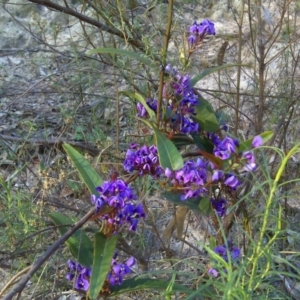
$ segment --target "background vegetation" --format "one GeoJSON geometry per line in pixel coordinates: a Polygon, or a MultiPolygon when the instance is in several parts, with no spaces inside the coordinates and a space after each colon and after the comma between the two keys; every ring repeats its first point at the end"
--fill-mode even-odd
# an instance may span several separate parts
{"type": "MultiPolygon", "coordinates": [[[[213,105],[219,115],[229,126],[229,132],[242,141],[268,130],[274,133],[266,148],[259,151],[260,169],[239,189],[238,196],[250,212],[249,220],[252,236],[248,237],[256,246],[252,259],[256,260],[252,275],[247,273],[247,263],[238,267],[238,272],[223,274],[221,279],[213,282],[205,277],[209,257],[202,245],[209,245],[209,236],[214,234],[208,225],[211,219],[204,215],[186,217],[184,236],[163,236],[164,231],[179,209],[165,200],[156,182],[144,179],[136,183],[139,197],[147,207],[148,218],[139,233],[120,241],[119,250],[139,256],[140,265],[136,272],[170,280],[175,273],[177,282],[187,283],[199,293],[185,298],[198,299],[202,284],[209,282],[210,289],[203,291],[204,299],[300,299],[299,274],[299,203],[298,190],[299,158],[298,147],[289,152],[298,142],[299,116],[299,16],[300,2],[287,0],[269,1],[254,0],[242,1],[173,1],[152,1],[114,0],[56,1],[26,0],[1,2],[1,15],[9,20],[0,29],[3,35],[0,57],[0,152],[0,243],[0,269],[3,279],[1,295],[7,293],[29,269],[33,263],[60,235],[49,217],[50,212],[63,212],[76,221],[91,208],[90,193],[81,181],[62,147],[64,141],[77,148],[90,162],[104,179],[108,179],[111,169],[118,170],[125,179],[122,168],[125,152],[132,141],[142,142],[150,130],[136,119],[136,103],[122,92],[137,92],[146,97],[158,97],[161,76],[151,67],[170,63],[183,72],[195,76],[207,69],[225,64],[234,64],[238,66],[211,73],[196,85],[197,91],[213,105]],[[206,40],[187,63],[183,51],[188,29],[194,20],[201,20],[208,17],[216,23],[217,35],[206,40]],[[254,281],[252,294],[245,294],[242,287],[249,281],[254,281]],[[167,19],[172,15],[170,40],[166,45],[167,19]],[[111,52],[89,54],[91,50],[102,47],[111,48],[111,52]],[[112,49],[122,49],[137,54],[131,57],[117,53],[112,49]],[[269,245],[266,253],[258,253],[262,244],[269,245]],[[264,221],[267,229],[264,236],[259,235],[264,221]],[[201,237],[194,234],[201,230],[201,237]]],[[[20,299],[64,299],[72,296],[71,285],[65,280],[66,262],[70,255],[66,247],[62,245],[31,278],[20,299]]],[[[118,299],[134,299],[141,296],[150,299],[163,299],[167,295],[154,290],[131,293],[118,299]]],[[[241,245],[244,233],[240,225],[232,228],[231,236],[241,245]]],[[[236,225],[242,219],[236,212],[236,225]]]]}

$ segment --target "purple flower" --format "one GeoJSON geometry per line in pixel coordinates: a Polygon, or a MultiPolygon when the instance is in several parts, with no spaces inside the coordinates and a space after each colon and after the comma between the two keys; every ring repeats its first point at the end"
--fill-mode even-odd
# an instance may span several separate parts
{"type": "Polygon", "coordinates": [[[233,175],[229,174],[225,176],[228,178],[224,181],[224,184],[234,189],[238,188],[236,187],[240,184],[239,180],[233,175]]]}
{"type": "Polygon", "coordinates": [[[199,35],[215,35],[216,33],[214,25],[214,23],[207,19],[203,20],[198,26],[197,30],[199,35]]]}
{"type": "Polygon", "coordinates": [[[219,217],[223,217],[225,215],[226,211],[227,200],[223,198],[217,199],[211,198],[210,200],[213,208],[215,209],[219,216],[219,217]]]}
{"type": "Polygon", "coordinates": [[[193,35],[190,35],[188,39],[188,43],[193,44],[197,43],[196,42],[196,36],[192,34],[193,35]]]}
{"type": "Polygon", "coordinates": [[[131,273],[131,269],[130,268],[135,265],[136,261],[134,257],[130,257],[126,262],[121,264],[117,262],[116,257],[117,259],[117,255],[116,253],[111,263],[111,271],[108,273],[107,278],[108,279],[110,284],[113,285],[118,285],[122,284],[123,280],[123,277],[128,274],[131,273]]]}
{"type": "MultiPolygon", "coordinates": [[[[228,251],[231,257],[234,261],[236,261],[240,258],[241,254],[239,248],[235,246],[234,247],[230,241],[228,243],[228,251]]],[[[223,245],[222,245],[215,247],[213,251],[223,258],[225,261],[229,261],[228,260],[227,246],[225,244],[223,245]]]]}
{"type": "Polygon", "coordinates": [[[219,274],[217,270],[212,268],[211,267],[208,271],[209,274],[216,278],[217,278],[219,274]]]}
{"type": "Polygon", "coordinates": [[[128,229],[134,231],[137,229],[137,226],[140,218],[145,218],[145,213],[142,204],[135,204],[136,196],[132,189],[123,180],[119,179],[114,179],[116,180],[106,181],[100,186],[95,189],[100,193],[99,197],[92,195],[91,199],[95,206],[97,211],[105,205],[112,208],[112,210],[106,214],[100,216],[99,218],[106,221],[113,226],[110,227],[111,233],[115,233],[124,225],[130,228],[128,229]]]}
{"type": "Polygon", "coordinates": [[[127,150],[124,162],[123,164],[124,168],[127,172],[138,171],[140,175],[150,174],[152,177],[159,178],[163,171],[159,164],[159,161],[157,149],[154,145],[149,147],[145,145],[141,147],[135,145],[135,147],[127,150]]]}
{"type": "Polygon", "coordinates": [[[234,246],[230,248],[231,254],[232,259],[234,260],[238,260],[240,258],[241,254],[239,249],[237,249],[239,248],[234,246]]]}
{"type": "Polygon", "coordinates": [[[206,35],[215,35],[216,33],[214,25],[214,23],[207,19],[205,19],[199,24],[195,21],[192,26],[190,26],[189,30],[190,34],[188,38],[188,43],[193,47],[200,43],[201,43],[206,35]]]}
{"type": "MultiPolygon", "coordinates": [[[[82,266],[78,263],[72,262],[74,261],[68,260],[68,266],[69,272],[66,276],[67,280],[72,281],[74,280],[74,287],[79,290],[87,291],[89,288],[90,280],[92,269],[82,266]]],[[[111,270],[107,275],[107,279],[111,285],[122,284],[124,275],[131,273],[131,267],[135,265],[136,261],[134,257],[130,257],[125,263],[118,263],[117,258],[118,254],[116,252],[112,258],[111,265],[111,270]]]]}
{"type": "Polygon", "coordinates": [[[226,260],[227,260],[227,252],[226,247],[225,245],[221,245],[216,247],[215,247],[213,251],[220,256],[226,260]]]}
{"type": "Polygon", "coordinates": [[[66,278],[67,280],[72,281],[75,279],[74,286],[76,289],[81,290],[87,291],[89,287],[89,281],[91,274],[91,269],[86,267],[81,266],[80,264],[71,260],[68,260],[68,272],[70,273],[67,273],[66,278]]]}
{"type": "Polygon", "coordinates": [[[202,159],[198,158],[197,161],[191,160],[185,162],[183,168],[176,171],[172,171],[166,167],[165,174],[167,178],[174,178],[170,183],[174,185],[175,189],[179,189],[182,193],[181,198],[183,200],[190,198],[198,197],[199,195],[203,195],[207,193],[207,190],[205,186],[207,182],[208,177],[207,172],[208,163],[203,161],[202,159]]]}
{"type": "Polygon", "coordinates": [[[255,136],[252,142],[252,147],[255,148],[262,146],[264,142],[261,136],[257,135],[259,136],[255,136]]]}
{"type": "Polygon", "coordinates": [[[213,172],[212,179],[213,183],[214,181],[218,181],[221,180],[224,175],[224,172],[220,170],[216,170],[213,172]]]}

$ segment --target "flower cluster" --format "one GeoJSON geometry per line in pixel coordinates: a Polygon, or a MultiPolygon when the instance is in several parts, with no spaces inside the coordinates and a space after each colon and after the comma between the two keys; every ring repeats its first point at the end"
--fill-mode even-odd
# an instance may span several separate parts
{"type": "Polygon", "coordinates": [[[75,278],[74,286],[76,289],[81,290],[87,291],[89,288],[89,282],[91,274],[91,268],[84,267],[80,265],[80,263],[72,261],[73,260],[68,260],[68,272],[70,273],[67,273],[66,277],[69,281],[73,281],[75,278]]]}
{"type": "MultiPolygon", "coordinates": [[[[92,273],[92,268],[88,268],[83,266],[79,263],[68,259],[68,272],[65,278],[70,281],[74,281],[74,285],[75,289],[80,290],[86,291],[89,289],[91,273],[92,273]]],[[[111,262],[111,269],[107,276],[106,282],[112,286],[117,285],[121,285],[123,281],[124,276],[131,273],[131,267],[134,266],[136,261],[134,257],[130,257],[126,262],[122,263],[118,263],[117,253],[115,253],[111,262]]]]}
{"type": "Polygon", "coordinates": [[[164,97],[168,102],[167,113],[167,117],[170,121],[170,127],[175,131],[187,134],[199,131],[199,124],[195,122],[192,118],[195,114],[195,106],[199,105],[198,97],[195,93],[190,83],[190,76],[181,74],[174,68],[169,64],[165,67],[165,71],[171,75],[171,81],[166,83],[165,84],[163,92],[164,97]]]}
{"type": "Polygon", "coordinates": [[[207,19],[205,19],[205,20],[198,24],[197,24],[196,20],[193,24],[189,29],[189,32],[190,34],[188,38],[188,42],[191,47],[192,47],[198,44],[203,40],[206,35],[215,35],[216,33],[214,25],[214,23],[207,19]]]}
{"type": "MultiPolygon", "coordinates": [[[[195,114],[195,106],[199,105],[198,97],[195,93],[190,83],[190,76],[181,74],[174,68],[169,64],[165,67],[165,71],[170,74],[170,80],[164,84],[163,92],[164,102],[166,114],[165,119],[169,125],[171,129],[175,132],[179,132],[187,134],[199,131],[199,124],[195,122],[192,118],[195,114]]],[[[137,116],[145,118],[149,115],[144,107],[140,102],[137,105],[137,116]]],[[[148,98],[146,102],[150,109],[152,109],[155,113],[157,110],[157,100],[150,98],[148,98]]]]}
{"type": "Polygon", "coordinates": [[[191,160],[185,162],[183,168],[177,171],[172,171],[168,168],[164,171],[167,178],[171,179],[171,183],[175,189],[181,191],[183,194],[180,199],[185,200],[191,198],[198,197],[199,195],[203,195],[207,193],[207,189],[205,187],[207,180],[207,171],[208,163],[203,161],[202,159],[198,158],[197,161],[191,160]]]}
{"type": "Polygon", "coordinates": [[[115,253],[111,263],[111,271],[108,273],[107,278],[111,286],[112,285],[121,285],[123,281],[123,277],[128,274],[132,272],[130,268],[135,265],[136,261],[134,257],[130,257],[126,262],[122,263],[118,263],[118,259],[117,258],[118,254],[116,253],[115,253]]]}
{"type": "MultiPolygon", "coordinates": [[[[221,257],[227,262],[228,262],[229,258],[228,256],[229,254],[232,260],[237,262],[241,256],[241,253],[238,247],[231,245],[233,244],[229,241],[227,246],[225,245],[226,244],[215,247],[213,251],[221,257]]],[[[210,268],[208,271],[209,274],[215,277],[218,277],[219,273],[215,268],[210,268]]]]}
{"type": "Polygon", "coordinates": [[[157,149],[155,145],[149,147],[145,145],[141,147],[137,144],[131,144],[129,149],[127,150],[125,158],[123,165],[125,170],[128,172],[138,171],[139,175],[144,175],[149,174],[154,177],[159,178],[162,173],[163,173],[163,169],[160,167],[157,149]]]}
{"type": "Polygon", "coordinates": [[[138,222],[141,217],[145,217],[144,210],[142,204],[135,204],[136,196],[131,188],[123,180],[119,179],[114,179],[116,180],[106,181],[100,186],[95,189],[100,193],[100,196],[92,195],[91,199],[96,208],[98,212],[103,206],[107,206],[112,208],[112,210],[106,214],[102,215],[100,218],[107,221],[111,226],[112,234],[116,232],[123,225],[128,225],[130,230],[135,231],[137,228],[138,222]]]}

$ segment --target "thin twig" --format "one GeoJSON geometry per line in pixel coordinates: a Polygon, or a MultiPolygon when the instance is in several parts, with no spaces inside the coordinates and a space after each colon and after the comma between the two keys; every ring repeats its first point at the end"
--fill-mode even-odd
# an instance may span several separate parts
{"type": "Polygon", "coordinates": [[[164,74],[165,70],[164,70],[167,57],[167,54],[169,42],[171,35],[171,30],[173,14],[173,0],[169,0],[168,13],[168,18],[166,31],[165,35],[164,46],[162,50],[162,65],[160,73],[160,78],[159,91],[158,98],[157,119],[157,127],[159,127],[159,124],[161,116],[161,111],[163,99],[163,94],[164,78],[164,74]]]}
{"type": "Polygon", "coordinates": [[[23,277],[16,287],[9,292],[3,299],[4,300],[11,300],[16,294],[20,295],[22,291],[25,287],[27,283],[30,279],[47,259],[51,256],[52,256],[55,251],[71,236],[80,228],[86,223],[95,212],[95,208],[92,208],[91,210],[63,235],[40,256],[33,264],[29,271],[23,277]]]}
{"type": "Polygon", "coordinates": [[[0,139],[11,141],[21,142],[26,143],[34,144],[51,145],[55,145],[59,144],[66,143],[91,152],[95,154],[97,154],[101,151],[95,147],[87,145],[85,144],[87,143],[72,141],[65,139],[60,138],[52,139],[39,139],[31,138],[27,139],[1,134],[0,135],[0,139]]]}
{"type": "Polygon", "coordinates": [[[28,271],[32,266],[29,266],[19,272],[10,279],[7,283],[2,289],[0,292],[0,298],[4,293],[13,283],[16,279],[28,271]]]}
{"type": "MultiPolygon", "coordinates": [[[[66,7],[62,6],[50,1],[46,0],[27,0],[30,2],[42,5],[49,8],[71,15],[82,21],[92,25],[100,29],[124,39],[124,33],[116,28],[110,27],[94,19],[80,13],[68,7],[66,7]]],[[[139,48],[142,52],[146,52],[143,45],[138,41],[134,39],[128,37],[127,36],[126,41],[133,46],[139,48]]]]}

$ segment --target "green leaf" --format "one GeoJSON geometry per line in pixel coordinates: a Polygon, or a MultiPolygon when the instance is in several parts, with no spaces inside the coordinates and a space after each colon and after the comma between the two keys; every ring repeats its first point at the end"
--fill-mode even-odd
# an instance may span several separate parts
{"type": "Polygon", "coordinates": [[[91,50],[87,52],[88,55],[100,53],[111,54],[115,54],[128,57],[136,60],[141,62],[150,67],[152,67],[158,69],[157,65],[154,63],[155,62],[144,55],[134,52],[122,49],[111,48],[107,47],[108,48],[98,48],[91,50]]]}
{"type": "Polygon", "coordinates": [[[193,140],[191,138],[184,134],[174,134],[174,135],[171,140],[174,144],[176,147],[177,148],[184,146],[193,144],[193,140]]]}
{"type": "Polygon", "coordinates": [[[199,149],[200,150],[198,150],[200,154],[206,158],[211,162],[214,164],[217,169],[221,169],[222,165],[223,167],[226,161],[224,161],[212,154],[199,149]]]}
{"type": "Polygon", "coordinates": [[[119,236],[118,235],[114,235],[108,238],[102,233],[98,232],[95,235],[93,264],[89,290],[89,297],[92,299],[97,299],[98,296],[107,277],[107,275],[111,268],[111,263],[119,236]]]}
{"type": "MultiPolygon", "coordinates": [[[[168,286],[169,286],[169,282],[158,279],[143,278],[133,277],[134,278],[124,280],[121,286],[115,286],[111,288],[112,294],[111,292],[110,296],[114,296],[122,294],[126,292],[130,292],[135,291],[148,289],[155,290],[157,289],[162,290],[167,290],[168,286]]],[[[172,286],[172,292],[178,292],[186,294],[191,294],[193,291],[185,286],[174,283],[172,286]]]]}
{"type": "Polygon", "coordinates": [[[64,144],[63,147],[67,154],[78,171],[81,179],[86,185],[91,193],[92,194],[97,194],[96,190],[94,189],[98,186],[101,185],[103,181],[99,174],[98,174],[86,159],[76,150],[71,146],[67,144],[64,144]]]}
{"type": "Polygon", "coordinates": [[[138,93],[129,92],[125,91],[124,91],[120,93],[123,94],[125,94],[127,96],[131,99],[133,98],[140,102],[145,108],[147,111],[150,117],[153,121],[156,119],[156,115],[154,111],[148,106],[143,96],[138,93]]]}
{"type": "Polygon", "coordinates": [[[208,216],[213,214],[213,209],[210,201],[210,197],[206,197],[202,198],[198,206],[201,212],[206,215],[208,216]]]}
{"type": "Polygon", "coordinates": [[[183,159],[181,155],[174,144],[162,133],[157,129],[158,128],[153,127],[155,134],[157,147],[160,164],[163,169],[168,168],[174,171],[177,170],[181,169],[183,166],[183,159]]]}
{"type": "MultiPolygon", "coordinates": [[[[75,260],[80,261],[78,262],[84,266],[89,267],[93,266],[92,265],[93,259],[93,244],[92,242],[82,229],[78,229],[66,242],[67,245],[73,256],[75,260]]],[[[57,227],[61,235],[65,234],[74,223],[74,221],[68,217],[64,215],[59,213],[54,212],[49,215],[52,220],[57,226],[62,225],[70,225],[68,226],[63,226],[57,227]]]]}
{"type": "MultiPolygon", "coordinates": [[[[252,142],[254,138],[255,137],[253,137],[241,143],[238,148],[240,153],[251,149],[253,148],[252,146],[252,142]]],[[[273,134],[273,132],[271,131],[266,131],[266,132],[259,134],[262,138],[264,142],[265,143],[272,138],[273,134]]]]}
{"type": "Polygon", "coordinates": [[[168,168],[172,170],[178,170],[182,168],[183,166],[183,159],[181,155],[178,151],[175,145],[161,132],[156,127],[154,123],[140,118],[137,118],[146,124],[150,127],[152,127],[155,133],[156,145],[157,147],[160,164],[163,169],[168,168]]]}
{"type": "Polygon", "coordinates": [[[196,76],[192,79],[191,79],[190,83],[192,87],[196,85],[196,83],[205,77],[217,71],[218,71],[229,68],[241,66],[247,67],[251,67],[249,65],[229,64],[225,65],[223,65],[211,68],[205,70],[200,74],[196,76]]]}
{"type": "Polygon", "coordinates": [[[199,149],[212,154],[213,152],[214,146],[213,144],[208,138],[200,136],[200,135],[195,133],[191,133],[191,135],[195,143],[198,148],[199,149]]]}
{"type": "Polygon", "coordinates": [[[201,211],[199,207],[199,205],[201,202],[201,197],[197,198],[191,198],[187,200],[181,200],[180,194],[177,194],[173,192],[171,192],[165,191],[167,192],[162,192],[161,195],[167,199],[170,202],[176,205],[185,206],[194,211],[199,213],[201,211]]]}
{"type": "Polygon", "coordinates": [[[196,122],[200,124],[201,129],[202,129],[208,132],[215,132],[220,129],[219,128],[219,124],[213,109],[209,102],[203,98],[202,97],[199,99],[199,103],[195,108],[196,115],[193,118],[196,122]]]}

